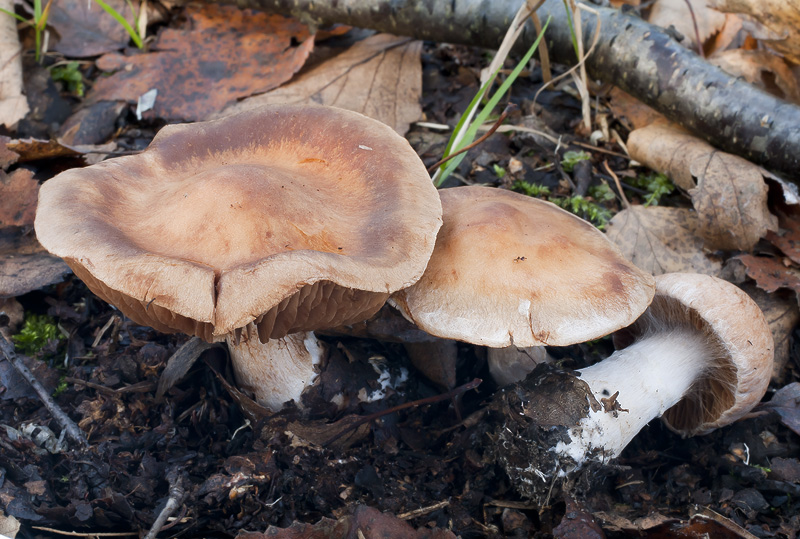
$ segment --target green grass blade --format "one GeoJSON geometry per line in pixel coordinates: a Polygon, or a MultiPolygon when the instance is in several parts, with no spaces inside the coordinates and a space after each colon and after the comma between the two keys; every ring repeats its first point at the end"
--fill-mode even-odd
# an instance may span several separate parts
{"type": "Polygon", "coordinates": [[[122,25],[133,41],[138,48],[143,48],[143,41],[136,31],[124,17],[111,6],[102,0],[93,0],[99,5],[121,25],[122,25]]]}
{"type": "Polygon", "coordinates": [[[28,23],[29,21],[23,17],[11,11],[7,10],[3,8],[0,8],[0,13],[4,13],[15,18],[20,21],[24,23],[28,23]]]}
{"type": "MultiPolygon", "coordinates": [[[[551,20],[549,16],[540,33],[523,58],[504,82],[492,96],[484,107],[471,124],[461,142],[459,148],[466,146],[473,141],[479,128],[486,120],[530,60],[544,35],[551,20]]],[[[466,152],[455,157],[446,163],[446,167],[438,179],[436,186],[439,187],[444,181],[455,169],[460,164],[467,152],[466,152]]]]}

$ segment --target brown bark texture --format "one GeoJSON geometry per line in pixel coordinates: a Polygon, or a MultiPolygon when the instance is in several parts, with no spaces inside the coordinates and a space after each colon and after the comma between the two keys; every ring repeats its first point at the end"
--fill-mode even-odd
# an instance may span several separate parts
{"type": "MultiPolygon", "coordinates": [[[[581,18],[586,51],[591,44],[597,23],[602,25],[596,50],[586,62],[591,78],[616,85],[722,150],[740,155],[795,180],[800,180],[800,107],[775,97],[741,80],[732,77],[685,48],[667,31],[649,24],[632,14],[609,8],[590,5],[600,16],[584,13],[581,18]]],[[[458,43],[489,48],[497,47],[520,4],[517,0],[214,0],[297,17],[315,27],[339,23],[432,41],[458,43]]],[[[571,66],[576,61],[563,0],[547,0],[537,12],[543,21],[552,16],[546,36],[551,59],[571,66]]],[[[518,43],[519,48],[527,49],[536,37],[530,22],[518,43]]]]}

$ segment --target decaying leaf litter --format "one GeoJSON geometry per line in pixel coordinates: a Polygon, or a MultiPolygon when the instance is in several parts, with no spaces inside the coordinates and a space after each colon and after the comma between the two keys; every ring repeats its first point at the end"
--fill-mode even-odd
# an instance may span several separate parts
{"type": "MultiPolygon", "coordinates": [[[[72,276],[59,285],[65,268],[35,246],[28,203],[41,180],[104,155],[141,150],[166,119],[194,119],[224,105],[177,99],[174,112],[139,105],[136,119],[138,95],[124,96],[124,103],[104,102],[91,61],[81,67],[90,105],[73,114],[80,100],[49,80],[48,72],[25,59],[27,97],[39,106],[4,138],[3,212],[0,221],[5,250],[2,274],[4,335],[18,334],[17,351],[91,441],[87,452],[65,450],[60,427],[6,361],[0,362],[2,408],[0,498],[3,504],[2,533],[21,537],[53,534],[42,529],[146,533],[167,505],[172,509],[162,531],[196,536],[293,527],[294,536],[344,536],[355,534],[474,536],[558,534],[563,536],[727,533],[733,536],[795,536],[800,525],[796,515],[797,467],[796,353],[790,340],[797,318],[792,238],[795,199],[781,179],[759,170],[743,172],[722,153],[690,142],[659,154],[678,157],[665,165],[648,162],[644,153],[633,158],[673,178],[680,190],[653,197],[663,183],[628,163],[630,123],[612,109],[595,108],[592,136],[573,138],[581,119],[580,103],[566,83],[533,99],[543,76],[537,68],[514,83],[511,99],[520,106],[507,123],[509,135],[494,135],[471,152],[447,183],[482,183],[543,195],[604,227],[633,262],[653,273],[688,270],[725,276],[753,293],[771,323],[783,369],[776,367],[769,400],[747,420],[702,438],[681,440],[656,423],[644,431],[612,466],[580,475],[567,491],[540,507],[518,497],[485,441],[497,417],[469,422],[494,393],[482,349],[459,344],[446,374],[430,381],[416,373],[411,350],[387,336],[410,335],[414,328],[390,315],[366,327],[371,339],[335,336],[322,337],[334,348],[311,421],[290,410],[266,420],[263,410],[235,389],[224,352],[216,348],[193,354],[185,372],[158,400],[155,393],[168,358],[186,341],[133,324],[96,299],[72,276]],[[401,403],[433,397],[479,377],[485,382],[460,396],[359,423],[358,418],[401,403]],[[358,405],[357,394],[376,390],[376,361],[410,378],[384,400],[358,405]],[[761,199],[748,196],[745,204],[720,204],[729,216],[715,223],[717,196],[709,189],[761,191],[761,199]],[[325,394],[351,394],[353,406],[325,420],[325,394]],[[60,136],[62,146],[22,140],[60,136]],[[718,233],[700,223],[718,224],[718,233]]],[[[276,91],[303,100],[348,106],[345,96],[365,87],[382,89],[368,94],[363,109],[407,135],[427,165],[439,160],[447,138],[436,125],[453,125],[478,89],[478,73],[487,62],[480,51],[432,43],[422,45],[421,64],[413,61],[421,45],[380,35],[362,39],[354,32],[326,41],[317,36],[313,52],[298,75],[276,91]],[[416,75],[401,76],[422,65],[421,97],[416,75]]],[[[610,353],[611,343],[600,342],[548,351],[563,365],[576,368],[610,353]]],[[[192,10],[178,11],[160,23],[192,40],[192,10]]],[[[225,62],[211,63],[197,55],[216,84],[249,94],[226,76],[225,62]]],[[[302,58],[311,46],[293,36],[291,48],[302,58]]],[[[228,19],[252,22],[257,16],[244,12],[228,19]]],[[[139,61],[158,77],[156,59],[139,61]]],[[[170,66],[172,80],[182,79],[179,62],[170,66]]],[[[717,28],[707,32],[719,43],[727,31],[717,28]]],[[[221,90],[207,95],[232,102],[221,90]]],[[[277,29],[293,34],[295,22],[277,29]]],[[[281,69],[297,70],[281,58],[281,69]]],[[[164,82],[161,96],[175,85],[164,82]]],[[[153,54],[128,50],[133,57],[153,54]]]]}

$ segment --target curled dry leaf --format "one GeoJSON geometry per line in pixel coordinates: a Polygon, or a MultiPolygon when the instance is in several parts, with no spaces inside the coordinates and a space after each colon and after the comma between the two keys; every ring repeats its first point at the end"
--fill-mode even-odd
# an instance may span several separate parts
{"type": "Polygon", "coordinates": [[[742,158],[719,151],[710,145],[680,129],[667,125],[652,125],[631,133],[628,140],[628,148],[632,158],[658,171],[669,175],[678,186],[689,191],[700,225],[696,231],[703,239],[707,248],[714,250],[749,250],[770,230],[776,230],[778,225],[777,218],[769,212],[767,205],[768,188],[761,168],[742,158]]]}
{"type": "Polygon", "coordinates": [[[298,76],[290,82],[268,93],[248,98],[227,107],[214,117],[219,117],[267,104],[281,103],[329,105],[356,111],[391,126],[402,135],[408,131],[409,125],[422,117],[420,102],[422,87],[422,71],[420,59],[421,42],[385,34],[377,34],[357,43],[348,50],[298,76]]]}
{"type": "Polygon", "coordinates": [[[98,79],[87,100],[91,103],[106,100],[124,100],[134,104],[141,95],[155,88],[158,92],[154,107],[155,117],[175,120],[202,120],[238,99],[274,88],[290,79],[304,63],[313,46],[313,40],[306,26],[292,19],[228,6],[206,4],[201,6],[191,5],[186,7],[187,24],[181,29],[164,28],[152,48],[154,52],[129,56],[109,54],[97,59],[99,69],[116,72],[110,76],[98,79]],[[293,47],[293,40],[301,44],[293,47]]]}
{"type": "Polygon", "coordinates": [[[692,210],[680,208],[634,206],[619,213],[611,220],[606,229],[607,236],[620,248],[625,256],[641,269],[654,275],[676,272],[692,272],[716,275],[721,271],[721,262],[703,249],[702,241],[697,237],[698,220],[696,214],[692,210]]]}
{"type": "Polygon", "coordinates": [[[711,0],[710,5],[720,11],[740,14],[749,18],[745,22],[745,28],[752,33],[754,37],[763,41],[769,46],[795,63],[800,63],[800,34],[797,30],[800,26],[800,0],[711,0]]]}

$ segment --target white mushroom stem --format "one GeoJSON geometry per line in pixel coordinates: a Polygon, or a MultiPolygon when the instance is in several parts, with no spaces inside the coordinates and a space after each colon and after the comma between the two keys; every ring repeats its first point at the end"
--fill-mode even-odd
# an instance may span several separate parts
{"type": "Polygon", "coordinates": [[[592,366],[579,370],[581,377],[588,385],[598,402],[607,404],[607,410],[592,411],[570,430],[571,443],[558,443],[555,450],[558,455],[571,457],[579,466],[591,459],[603,461],[617,457],[637,433],[654,418],[659,417],[688,393],[694,383],[714,362],[712,348],[702,335],[688,330],[681,330],[666,333],[660,332],[644,337],[630,346],[616,352],[608,358],[592,366]]]}
{"type": "Polygon", "coordinates": [[[227,341],[237,382],[240,387],[252,393],[257,402],[274,411],[280,410],[287,401],[294,401],[300,404],[300,398],[304,390],[313,384],[318,375],[316,367],[321,362],[325,352],[325,346],[318,341],[312,332],[294,333],[280,339],[272,339],[265,343],[260,342],[255,330],[242,331],[242,337],[237,345],[229,335],[227,341]]]}

